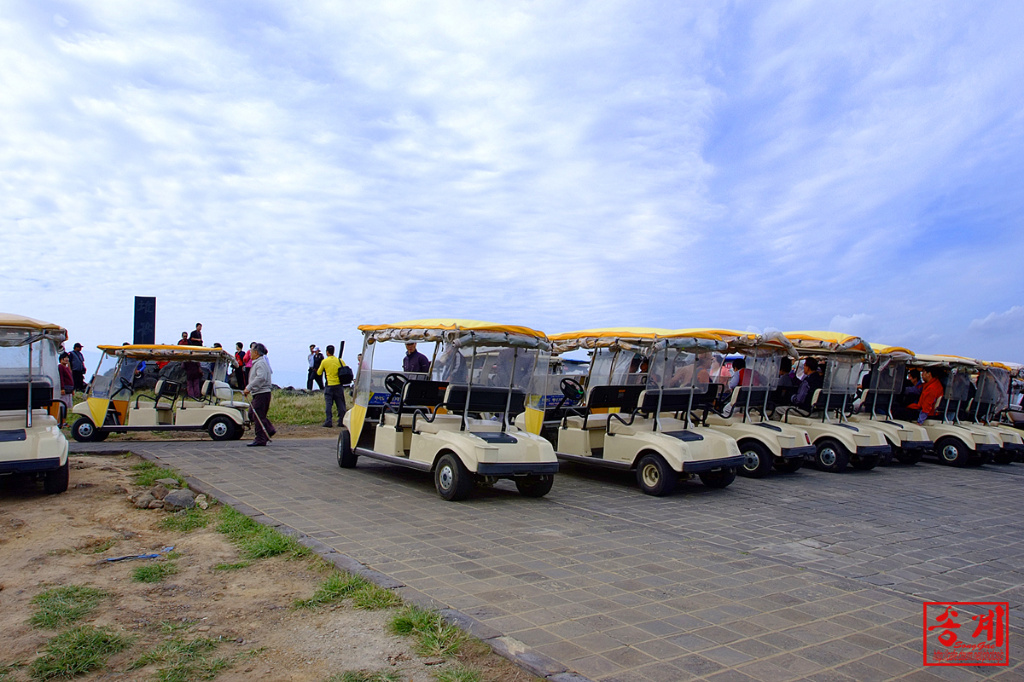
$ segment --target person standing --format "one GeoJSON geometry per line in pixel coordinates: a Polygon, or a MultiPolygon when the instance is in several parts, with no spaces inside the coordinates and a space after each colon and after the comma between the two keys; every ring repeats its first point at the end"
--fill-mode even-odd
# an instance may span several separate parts
{"type": "Polygon", "coordinates": [[[320,391],[324,390],[323,380],[320,374],[316,372],[324,358],[323,354],[319,350],[315,345],[310,345],[310,354],[308,358],[308,362],[309,366],[307,380],[307,390],[311,390],[314,380],[317,384],[320,391]]]}
{"type": "Polygon", "coordinates": [[[78,391],[84,391],[86,388],[84,377],[86,372],[84,356],[81,350],[83,345],[80,343],[75,343],[69,358],[71,370],[74,382],[74,389],[78,391]]]}
{"type": "Polygon", "coordinates": [[[182,331],[181,337],[177,343],[177,345],[190,345],[190,342],[188,332],[182,331]]]}
{"type": "Polygon", "coordinates": [[[242,393],[246,396],[252,396],[250,407],[250,420],[254,422],[255,438],[248,446],[265,446],[276,433],[276,429],[269,420],[268,413],[271,401],[272,379],[272,371],[266,356],[268,351],[263,344],[254,342],[249,353],[251,357],[252,364],[249,381],[242,393]]]}
{"type": "Polygon", "coordinates": [[[326,356],[319,364],[316,373],[325,375],[327,385],[324,390],[326,413],[326,417],[323,427],[332,427],[332,406],[337,405],[338,423],[340,427],[346,411],[346,405],[341,382],[338,374],[340,368],[345,364],[339,359],[334,356],[334,346],[329,344],[326,348],[326,356]]]}
{"type": "Polygon", "coordinates": [[[190,345],[203,346],[202,331],[202,323],[197,323],[195,328],[188,337],[190,345]]]}
{"type": "Polygon", "coordinates": [[[244,369],[245,355],[242,342],[236,342],[234,357],[238,365],[233,374],[235,386],[239,389],[244,389],[247,382],[244,369]]]}
{"type": "Polygon", "coordinates": [[[253,361],[252,350],[256,344],[256,342],[251,342],[250,345],[249,350],[244,353],[242,363],[244,373],[245,383],[248,384],[250,376],[253,361]]]}
{"type": "Polygon", "coordinates": [[[58,370],[59,370],[60,384],[61,393],[60,400],[67,408],[60,413],[60,422],[59,426],[62,427],[66,425],[66,416],[73,407],[73,395],[75,388],[75,382],[70,361],[71,356],[67,353],[60,354],[58,370]]]}
{"type": "Polygon", "coordinates": [[[406,354],[403,359],[403,371],[413,373],[425,373],[429,370],[430,362],[426,356],[418,352],[416,343],[411,342],[405,344],[406,350],[406,354]]]}

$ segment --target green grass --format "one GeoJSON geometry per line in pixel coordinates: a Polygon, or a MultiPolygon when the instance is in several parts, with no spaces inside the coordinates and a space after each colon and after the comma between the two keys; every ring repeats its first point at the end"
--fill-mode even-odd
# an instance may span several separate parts
{"type": "Polygon", "coordinates": [[[73,624],[94,610],[106,593],[99,589],[82,585],[69,585],[52,588],[37,595],[30,601],[38,608],[30,619],[30,623],[37,628],[54,629],[73,624]]]}
{"type": "Polygon", "coordinates": [[[89,548],[89,552],[93,554],[103,553],[104,552],[111,548],[119,542],[119,538],[111,537],[89,548]]]}
{"type": "Polygon", "coordinates": [[[155,679],[164,682],[188,682],[201,679],[213,679],[219,673],[233,664],[233,658],[213,658],[209,656],[220,644],[221,639],[197,638],[190,640],[175,638],[138,658],[129,666],[129,670],[134,670],[153,664],[165,664],[156,671],[155,679]]]}
{"type": "Polygon", "coordinates": [[[465,633],[455,626],[447,623],[439,613],[410,605],[398,612],[390,621],[389,628],[395,634],[413,636],[416,640],[415,650],[422,656],[436,656],[447,657],[454,656],[466,639],[465,633]]]}
{"type": "Polygon", "coordinates": [[[310,599],[296,600],[293,604],[295,608],[310,609],[342,601],[348,598],[352,600],[352,604],[357,608],[367,610],[376,610],[394,607],[401,604],[401,598],[392,591],[375,585],[359,576],[346,574],[334,573],[324,580],[310,599]]]}
{"type": "Polygon", "coordinates": [[[326,680],[326,682],[399,682],[403,679],[401,675],[394,671],[374,671],[361,670],[357,671],[347,671],[333,675],[326,680]]]}
{"type": "Polygon", "coordinates": [[[197,507],[192,508],[179,511],[162,519],[160,525],[163,529],[181,532],[190,532],[207,526],[209,520],[205,511],[197,507]]]}
{"type": "Polygon", "coordinates": [[[282,555],[292,558],[304,558],[311,555],[311,551],[294,539],[270,527],[261,525],[230,507],[224,506],[220,512],[217,530],[226,535],[241,551],[247,559],[259,559],[282,555]]]}
{"type": "Polygon", "coordinates": [[[178,567],[172,562],[166,560],[161,562],[148,564],[135,568],[132,572],[131,579],[136,582],[153,583],[164,581],[165,578],[178,572],[178,567]]]}
{"type": "Polygon", "coordinates": [[[241,562],[217,564],[214,568],[215,571],[228,571],[244,569],[251,565],[251,562],[247,561],[241,561],[241,562]]]}
{"type": "Polygon", "coordinates": [[[290,394],[280,391],[273,391],[268,416],[271,422],[276,424],[309,425],[323,424],[325,412],[325,401],[322,393],[302,394],[290,394]]]}
{"type": "Polygon", "coordinates": [[[33,680],[65,679],[81,675],[103,666],[108,658],[131,645],[131,638],[120,635],[107,628],[98,628],[91,626],[80,626],[57,635],[48,641],[42,655],[35,659],[28,670],[33,680]]]}
{"type": "Polygon", "coordinates": [[[479,671],[460,665],[452,668],[440,670],[433,675],[438,682],[480,682],[482,677],[479,671]]]}
{"type": "Polygon", "coordinates": [[[166,469],[148,461],[143,461],[136,464],[132,465],[133,477],[136,485],[148,487],[154,485],[156,480],[164,478],[175,478],[179,487],[185,487],[185,482],[183,476],[178,472],[172,469],[166,469]]]}

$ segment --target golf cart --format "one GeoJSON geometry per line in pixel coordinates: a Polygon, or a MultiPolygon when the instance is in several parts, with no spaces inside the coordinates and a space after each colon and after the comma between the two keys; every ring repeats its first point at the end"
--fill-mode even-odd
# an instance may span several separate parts
{"type": "Polygon", "coordinates": [[[1001,442],[1001,450],[992,456],[992,461],[997,464],[1006,464],[1024,459],[1024,443],[1019,432],[999,422],[999,415],[1006,410],[1009,401],[1011,377],[1009,367],[1000,363],[975,360],[977,372],[972,376],[974,389],[966,406],[961,409],[958,416],[961,422],[972,428],[984,427],[994,434],[1001,442]]]}
{"type": "Polygon", "coordinates": [[[339,466],[353,469],[361,456],[433,474],[438,495],[451,502],[469,497],[475,483],[492,484],[501,479],[512,479],[522,496],[540,497],[550,492],[559,464],[548,441],[513,424],[517,415],[533,413],[526,421],[540,421],[543,410],[534,386],[545,377],[549,360],[549,342],[543,333],[522,327],[467,320],[434,319],[358,327],[364,334],[362,359],[355,382],[354,406],[345,414],[336,454],[339,466]],[[433,345],[429,369],[422,373],[374,369],[375,359],[378,366],[409,342],[433,345]]]}
{"type": "Polygon", "coordinates": [[[733,360],[734,366],[739,366],[738,359],[742,358],[744,367],[739,369],[735,388],[729,391],[727,380],[722,388],[727,394],[721,407],[707,413],[703,424],[735,439],[744,458],[743,465],[736,470],[739,475],[752,478],[764,478],[772,469],[784,473],[792,473],[801,467],[805,459],[812,459],[817,452],[806,430],[794,425],[769,421],[771,397],[778,385],[782,357],[797,354],[791,343],[779,332],[759,334],[730,330],[690,330],[711,332],[727,342],[727,352],[741,357],[733,360]]]}
{"type": "Polygon", "coordinates": [[[81,442],[102,441],[111,433],[126,433],[140,431],[207,431],[212,439],[219,441],[240,439],[248,425],[248,403],[235,400],[235,392],[227,382],[227,372],[238,363],[231,354],[219,348],[170,345],[125,345],[121,346],[98,346],[102,353],[101,361],[86,391],[86,401],[75,405],[71,412],[79,416],[72,426],[72,437],[81,442]],[[133,383],[142,363],[165,363],[151,393],[134,391],[133,383]],[[198,363],[206,366],[199,396],[189,397],[186,389],[184,372],[180,363],[198,363]]]}
{"type": "Polygon", "coordinates": [[[867,422],[851,423],[848,419],[848,411],[852,411],[858,385],[865,359],[871,355],[870,345],[861,338],[833,332],[811,331],[785,332],[785,337],[792,343],[805,363],[808,357],[825,357],[825,372],[821,387],[811,396],[810,409],[806,410],[794,405],[779,406],[778,411],[783,422],[793,424],[807,430],[816,449],[813,461],[820,470],[836,473],[844,471],[849,464],[860,470],[871,470],[892,451],[883,432],[867,422]]]}
{"type": "Polygon", "coordinates": [[[1008,389],[1007,407],[999,416],[1001,425],[1024,431],[1024,407],[1021,402],[1024,398],[1024,365],[1010,362],[997,363],[1007,369],[1010,374],[1010,383],[1008,389]]]}
{"type": "Polygon", "coordinates": [[[25,474],[42,477],[46,494],[66,492],[69,483],[68,442],[58,427],[60,412],[65,406],[59,401],[60,383],[57,358],[60,345],[66,340],[67,332],[60,326],[16,315],[0,313],[0,476],[25,474]]]}
{"type": "Polygon", "coordinates": [[[962,422],[960,418],[961,411],[968,406],[972,386],[969,375],[979,365],[975,360],[953,356],[916,354],[911,364],[916,367],[941,370],[947,373],[944,383],[944,392],[936,417],[926,419],[922,424],[935,445],[934,452],[940,462],[959,467],[984,464],[992,460],[1002,450],[1002,441],[997,433],[981,425],[962,422]]]}
{"type": "Polygon", "coordinates": [[[550,337],[556,353],[566,353],[583,348],[593,351],[585,386],[569,376],[559,381],[565,398],[579,404],[566,409],[557,430],[556,453],[560,460],[625,471],[635,470],[638,485],[645,494],[659,496],[671,493],[680,477],[687,480],[696,474],[707,487],[723,488],[731,484],[744,460],[734,439],[700,424],[700,413],[707,410],[717,394],[717,385],[710,382],[716,353],[726,346],[716,335],[702,332],[684,333],[648,328],[612,328],[565,333],[550,337]]]}
{"type": "Polygon", "coordinates": [[[870,370],[864,382],[859,409],[848,416],[852,423],[867,423],[883,432],[895,458],[903,464],[915,464],[935,446],[924,427],[914,422],[895,418],[892,413],[897,397],[901,395],[908,362],[914,354],[906,348],[871,343],[874,356],[869,364],[870,370]]]}

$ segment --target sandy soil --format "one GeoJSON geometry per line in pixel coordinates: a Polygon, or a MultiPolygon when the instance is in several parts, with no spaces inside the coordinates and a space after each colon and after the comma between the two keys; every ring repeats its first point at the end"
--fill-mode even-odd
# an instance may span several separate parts
{"type": "MultiPolygon", "coordinates": [[[[219,675],[218,680],[321,680],[346,670],[392,670],[406,680],[427,681],[447,663],[417,656],[412,650],[412,640],[387,634],[388,611],[359,611],[345,604],[316,611],[291,609],[293,600],[311,596],[325,576],[312,562],[275,558],[255,562],[241,570],[215,571],[215,565],[241,561],[238,550],[211,527],[184,534],[160,529],[159,522],[168,512],[136,509],[125,498],[136,489],[128,474],[135,457],[72,455],[71,488],[64,494],[49,497],[29,481],[0,478],[0,630],[3,634],[0,666],[30,663],[55,631],[37,629],[28,624],[34,596],[51,587],[64,584],[92,585],[110,594],[84,622],[113,627],[137,638],[131,649],[110,659],[106,668],[81,679],[152,680],[157,665],[128,672],[129,663],[174,635],[165,633],[164,623],[188,624],[177,636],[225,638],[212,656],[225,657],[260,650],[219,675]],[[130,572],[144,561],[105,562],[105,558],[150,552],[174,545],[179,572],[159,584],[132,582],[130,572]]],[[[535,679],[477,642],[464,657],[466,663],[483,671],[483,679],[516,682],[535,679]]],[[[16,668],[6,679],[28,680],[26,668],[16,668]]]]}

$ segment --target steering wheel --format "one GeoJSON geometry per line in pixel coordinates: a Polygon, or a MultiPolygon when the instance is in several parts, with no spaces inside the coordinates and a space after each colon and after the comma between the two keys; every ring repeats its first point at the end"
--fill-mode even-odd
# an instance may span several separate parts
{"type": "Polygon", "coordinates": [[[402,391],[409,380],[404,374],[398,373],[391,373],[386,376],[384,382],[384,387],[389,391],[388,402],[396,395],[401,395],[402,391]]]}
{"type": "Polygon", "coordinates": [[[123,391],[128,391],[130,395],[133,389],[132,387],[132,383],[123,377],[119,377],[120,386],[111,394],[110,399],[112,399],[123,391]]]}
{"type": "Polygon", "coordinates": [[[563,395],[566,400],[575,401],[579,402],[583,399],[585,392],[581,384],[574,379],[566,377],[560,381],[559,387],[563,395]]]}

